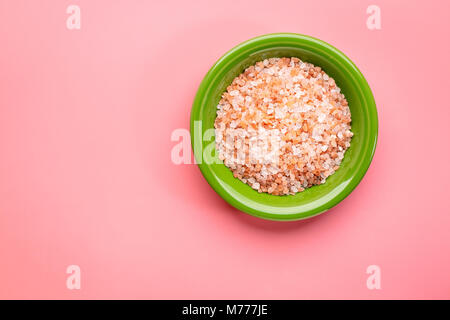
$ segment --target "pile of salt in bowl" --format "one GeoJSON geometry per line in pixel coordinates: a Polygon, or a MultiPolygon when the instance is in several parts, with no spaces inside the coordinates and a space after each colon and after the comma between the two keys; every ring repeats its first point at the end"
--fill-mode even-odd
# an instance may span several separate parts
{"type": "Polygon", "coordinates": [[[338,169],[353,135],[351,131],[351,115],[347,101],[334,80],[325,73],[321,68],[293,57],[291,58],[272,58],[258,62],[236,77],[223,95],[217,107],[217,115],[214,126],[218,156],[233,173],[234,177],[249,185],[255,190],[275,195],[292,195],[314,185],[321,184],[338,169]]]}

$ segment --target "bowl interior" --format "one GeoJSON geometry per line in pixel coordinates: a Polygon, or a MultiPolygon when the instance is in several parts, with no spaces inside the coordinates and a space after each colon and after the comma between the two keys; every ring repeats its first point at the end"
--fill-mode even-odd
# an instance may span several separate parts
{"type": "Polygon", "coordinates": [[[363,177],[372,159],[377,139],[377,114],[374,100],[368,84],[358,69],[345,55],[333,47],[317,39],[297,34],[272,34],[250,40],[236,47],[223,56],[210,70],[201,84],[194,102],[191,117],[191,131],[193,150],[200,168],[208,183],[228,202],[240,210],[259,217],[276,220],[296,220],[316,215],[334,206],[349,194],[363,177]],[[259,61],[273,57],[295,57],[321,67],[329,76],[333,77],[348,101],[352,117],[352,130],[354,134],[350,147],[346,152],[340,168],[321,185],[311,187],[295,195],[277,196],[258,192],[234,177],[229,169],[220,161],[209,163],[200,157],[207,152],[215,156],[215,147],[214,138],[209,134],[204,135],[208,129],[214,128],[214,121],[216,117],[216,107],[223,93],[235,77],[242,73],[244,69],[259,61]],[[201,130],[199,124],[201,120],[201,130]]]}

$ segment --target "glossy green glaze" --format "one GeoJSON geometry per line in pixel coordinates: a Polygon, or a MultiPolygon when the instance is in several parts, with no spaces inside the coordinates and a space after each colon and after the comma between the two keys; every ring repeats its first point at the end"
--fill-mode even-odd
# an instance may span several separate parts
{"type": "Polygon", "coordinates": [[[233,48],[218,60],[205,76],[196,94],[191,113],[191,129],[192,145],[197,162],[203,175],[214,190],[231,205],[242,211],[261,218],[276,220],[298,220],[314,216],[331,208],[348,196],[361,180],[369,167],[375,151],[378,129],[377,113],[374,98],[366,80],[356,66],[342,52],[322,41],[305,35],[282,33],[264,35],[247,41],[233,48]],[[202,150],[210,145],[215,153],[213,138],[202,139],[203,134],[213,126],[216,115],[216,107],[222,94],[235,77],[239,75],[244,69],[263,59],[274,57],[293,57],[318,65],[329,75],[333,77],[348,101],[352,116],[352,130],[354,134],[350,147],[346,152],[341,167],[321,185],[312,187],[294,195],[276,196],[258,192],[232,176],[231,172],[222,162],[209,164],[202,159],[202,150]],[[202,121],[201,129],[196,131],[197,121],[202,121]]]}

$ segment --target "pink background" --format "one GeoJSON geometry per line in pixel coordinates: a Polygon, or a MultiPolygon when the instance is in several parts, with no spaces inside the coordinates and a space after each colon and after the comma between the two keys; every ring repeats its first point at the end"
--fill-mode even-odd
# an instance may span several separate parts
{"type": "Polygon", "coordinates": [[[449,150],[450,124],[449,94],[450,48],[448,42],[450,26],[448,1],[260,1],[140,1],[46,0],[36,1],[0,0],[0,298],[254,298],[285,299],[324,298],[450,298],[450,269],[449,150]],[[191,104],[198,85],[210,66],[227,50],[250,37],[273,32],[297,32],[321,38],[342,50],[358,65],[372,87],[379,111],[379,142],[372,165],[358,188],[343,202],[325,214],[303,222],[282,223],[259,220],[231,208],[208,186],[195,165],[173,165],[170,159],[172,130],[188,127],[191,104]],[[382,29],[374,32],[366,28],[366,9],[371,3],[381,7],[382,29]],[[81,30],[66,29],[66,7],[72,3],[81,7],[81,30]],[[81,290],[66,289],[66,267],[72,264],[81,266],[81,290]],[[373,264],[381,266],[381,290],[366,289],[366,267],[373,264]]]}

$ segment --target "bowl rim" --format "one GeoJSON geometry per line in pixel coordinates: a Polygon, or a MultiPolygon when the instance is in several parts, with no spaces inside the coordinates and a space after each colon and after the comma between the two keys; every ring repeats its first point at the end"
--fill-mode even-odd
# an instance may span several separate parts
{"type": "Polygon", "coordinates": [[[333,46],[321,40],[311,36],[294,33],[271,33],[255,37],[245,41],[232,48],[219,58],[209,70],[204,77],[199,86],[192,105],[190,120],[191,146],[194,151],[194,157],[199,168],[202,174],[208,183],[218,195],[231,205],[241,211],[256,217],[269,220],[284,221],[302,220],[316,216],[330,209],[335,206],[348,196],[359,184],[366,173],[372,161],[376,148],[378,136],[378,118],[376,106],[373,94],[366,79],[354,63],[342,52],[333,46]],[[259,209],[251,208],[235,198],[222,186],[218,178],[211,172],[210,165],[202,161],[198,161],[195,150],[198,143],[194,138],[195,122],[198,120],[204,96],[210,83],[214,78],[219,69],[228,64],[234,57],[251,48],[258,43],[264,43],[279,40],[288,40],[307,43],[314,49],[325,49],[331,52],[333,56],[349,66],[351,70],[352,76],[357,77],[357,83],[363,93],[369,115],[369,121],[374,128],[369,132],[370,144],[363,149],[370,154],[364,159],[358,172],[350,178],[350,182],[346,185],[344,189],[327,202],[325,210],[319,206],[303,212],[286,214],[276,214],[259,209]]]}

